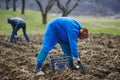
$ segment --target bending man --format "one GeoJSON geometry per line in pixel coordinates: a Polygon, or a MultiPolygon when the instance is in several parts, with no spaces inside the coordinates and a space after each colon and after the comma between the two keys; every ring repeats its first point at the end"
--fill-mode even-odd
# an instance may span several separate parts
{"type": "Polygon", "coordinates": [[[15,36],[17,36],[17,32],[21,27],[23,31],[23,33],[24,35],[28,43],[29,41],[30,43],[30,40],[26,32],[26,25],[25,21],[21,18],[20,18],[14,17],[16,18],[8,18],[8,23],[11,24],[13,30],[10,38],[10,42],[12,42],[13,43],[15,39],[15,36]]]}
{"type": "Polygon", "coordinates": [[[37,57],[37,59],[36,72],[41,71],[42,71],[41,69],[42,65],[46,58],[50,50],[53,49],[54,46],[58,43],[59,43],[61,47],[63,52],[64,52],[64,54],[70,57],[73,64],[72,63],[72,67],[76,67],[75,66],[73,62],[73,58],[75,57],[78,61],[78,63],[80,63],[80,59],[78,51],[77,40],[77,38],[81,39],[85,39],[88,38],[88,29],[86,27],[82,27],[82,26],[79,22],[74,19],[66,17],[58,17],[60,18],[56,18],[50,21],[47,26],[46,29],[43,39],[42,47],[41,48],[37,57]]]}

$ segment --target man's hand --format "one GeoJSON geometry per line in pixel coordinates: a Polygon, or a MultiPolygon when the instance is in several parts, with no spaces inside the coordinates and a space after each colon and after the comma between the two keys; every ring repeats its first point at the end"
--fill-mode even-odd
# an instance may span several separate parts
{"type": "Polygon", "coordinates": [[[81,62],[82,61],[78,61],[78,64],[81,70],[83,67],[83,66],[81,62]]]}
{"type": "Polygon", "coordinates": [[[76,63],[78,63],[81,73],[84,74],[86,73],[84,65],[82,64],[80,60],[76,63]]]}
{"type": "Polygon", "coordinates": [[[79,57],[77,58],[78,62],[77,62],[80,68],[84,67],[83,66],[81,62],[79,57]]]}

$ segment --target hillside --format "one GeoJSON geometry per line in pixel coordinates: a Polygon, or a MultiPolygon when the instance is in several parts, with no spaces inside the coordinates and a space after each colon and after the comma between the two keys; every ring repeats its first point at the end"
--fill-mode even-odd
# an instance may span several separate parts
{"type": "MultiPolygon", "coordinates": [[[[46,25],[42,24],[42,17],[40,12],[38,11],[26,10],[25,15],[21,15],[20,12],[20,10],[18,10],[15,12],[14,12],[11,10],[0,10],[0,17],[1,21],[0,28],[0,34],[7,34],[7,35],[9,34],[10,35],[12,30],[11,25],[7,23],[7,19],[11,17],[19,17],[23,18],[26,22],[27,26],[27,33],[30,34],[36,34],[34,33],[40,34],[38,33],[43,34],[44,31],[46,27],[46,25]]],[[[116,16],[103,17],[99,17],[83,16],[67,16],[70,17],[75,18],[77,20],[81,23],[83,24],[81,25],[88,27],[89,31],[92,33],[104,33],[109,34],[120,35],[120,19],[115,17],[116,16]]],[[[47,20],[48,22],[52,19],[56,17],[59,17],[59,15],[55,14],[48,14],[47,20]]],[[[18,30],[18,33],[23,34],[22,31],[22,30],[21,28],[19,32],[18,30]]]]}

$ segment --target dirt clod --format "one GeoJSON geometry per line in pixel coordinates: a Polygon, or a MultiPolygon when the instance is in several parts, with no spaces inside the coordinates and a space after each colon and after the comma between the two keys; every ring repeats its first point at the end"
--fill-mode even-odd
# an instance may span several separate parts
{"type": "MultiPolygon", "coordinates": [[[[50,71],[50,68],[48,59],[47,58],[43,66],[43,70],[45,73],[45,75],[43,76],[36,76],[33,70],[35,69],[36,61],[36,57],[40,48],[42,43],[42,39],[43,35],[37,34],[31,34],[30,37],[32,41],[31,40],[31,44],[28,44],[25,40],[23,35],[19,35],[21,36],[21,42],[11,43],[7,40],[8,36],[9,35],[0,35],[0,80],[120,80],[120,36],[109,35],[105,34],[95,34],[91,35],[91,39],[87,40],[79,40],[78,43],[78,48],[80,52],[81,58],[82,63],[87,67],[86,74],[83,74],[79,71],[81,70],[73,70],[67,69],[69,70],[64,70],[56,72],[55,73],[50,71]],[[90,73],[89,71],[90,69],[90,73]]],[[[56,45],[54,49],[53,47],[53,50],[48,53],[50,54],[57,54],[62,53],[62,50],[61,50],[59,45],[56,45]]]]}

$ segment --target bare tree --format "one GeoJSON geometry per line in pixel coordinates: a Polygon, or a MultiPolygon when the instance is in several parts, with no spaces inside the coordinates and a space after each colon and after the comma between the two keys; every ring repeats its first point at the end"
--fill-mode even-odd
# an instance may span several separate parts
{"type": "Polygon", "coordinates": [[[44,0],[35,0],[39,7],[42,14],[43,24],[46,24],[47,22],[47,14],[50,10],[54,4],[55,2],[55,0],[48,0],[48,2],[44,10],[42,4],[43,3],[39,2],[44,0]]]}
{"type": "Polygon", "coordinates": [[[24,14],[25,12],[25,0],[22,0],[22,7],[21,14],[24,14]]]}
{"type": "MultiPolygon", "coordinates": [[[[64,5],[63,4],[62,1],[59,0],[56,0],[57,1],[57,5],[62,10],[63,13],[62,16],[68,16],[72,10],[75,9],[75,7],[77,7],[78,4],[79,4],[80,0],[76,0],[76,2],[74,4],[72,3],[72,5],[70,5],[70,4],[72,0],[66,0],[66,4],[64,5]],[[73,6],[72,6],[73,5],[73,6]]],[[[73,0],[74,2],[75,0],[73,0]]]]}
{"type": "Polygon", "coordinates": [[[13,0],[13,11],[16,11],[16,1],[18,0],[13,0]]]}
{"type": "Polygon", "coordinates": [[[6,9],[9,10],[9,4],[10,0],[5,0],[6,4],[6,9]]]}

